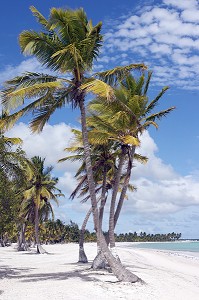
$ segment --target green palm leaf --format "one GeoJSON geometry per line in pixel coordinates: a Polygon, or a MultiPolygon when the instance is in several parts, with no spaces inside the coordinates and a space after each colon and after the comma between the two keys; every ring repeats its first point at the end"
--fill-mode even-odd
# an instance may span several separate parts
{"type": "Polygon", "coordinates": [[[112,86],[117,84],[119,80],[120,82],[134,69],[140,69],[145,70],[147,67],[143,64],[129,64],[131,65],[120,67],[120,66],[106,71],[100,72],[95,73],[94,76],[99,78],[99,79],[112,86]]]}

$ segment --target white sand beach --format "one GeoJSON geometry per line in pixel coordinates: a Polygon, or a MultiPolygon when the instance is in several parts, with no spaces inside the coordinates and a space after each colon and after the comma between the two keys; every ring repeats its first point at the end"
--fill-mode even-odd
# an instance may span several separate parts
{"type": "Polygon", "coordinates": [[[195,258],[191,256],[171,252],[141,249],[134,249],[127,247],[125,243],[121,243],[118,248],[118,252],[124,265],[140,277],[145,283],[137,283],[133,284],[118,282],[115,276],[110,273],[103,271],[91,271],[90,264],[96,253],[96,244],[86,244],[85,249],[89,260],[89,264],[78,264],[78,244],[50,245],[44,247],[50,253],[41,255],[35,254],[34,249],[30,252],[18,252],[14,249],[14,245],[10,247],[0,248],[0,299],[5,300],[22,300],[26,299],[31,300],[72,299],[90,299],[101,300],[105,299],[154,300],[199,300],[199,258],[195,258]]]}

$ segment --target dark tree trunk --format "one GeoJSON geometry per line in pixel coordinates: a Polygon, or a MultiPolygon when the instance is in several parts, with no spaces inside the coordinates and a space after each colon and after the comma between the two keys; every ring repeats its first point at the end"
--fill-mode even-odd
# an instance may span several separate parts
{"type": "Polygon", "coordinates": [[[102,231],[99,226],[99,217],[96,198],[95,191],[95,187],[92,169],[90,153],[90,146],[88,140],[87,128],[86,123],[86,116],[83,95],[81,100],[80,98],[79,104],[81,113],[81,115],[82,135],[83,139],[85,158],[87,174],[89,190],[90,194],[93,216],[94,224],[100,246],[101,249],[111,268],[114,274],[118,279],[119,281],[134,282],[138,281],[140,279],[139,278],[128,270],[124,268],[124,267],[121,263],[117,261],[111,253],[108,247],[104,236],[103,235],[102,231]]]}
{"type": "Polygon", "coordinates": [[[5,247],[6,246],[5,243],[3,234],[1,234],[1,247],[5,247]]]}

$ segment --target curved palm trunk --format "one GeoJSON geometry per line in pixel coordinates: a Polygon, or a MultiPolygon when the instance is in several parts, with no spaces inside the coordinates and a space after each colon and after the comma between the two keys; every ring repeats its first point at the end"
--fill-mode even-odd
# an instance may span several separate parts
{"type": "Polygon", "coordinates": [[[84,234],[88,220],[92,212],[92,207],[91,207],[86,215],[85,219],[84,220],[80,231],[79,246],[79,260],[78,262],[84,263],[88,263],[88,260],[86,254],[84,250],[84,234]]]}
{"type": "MultiPolygon", "coordinates": [[[[87,213],[82,225],[80,232],[79,245],[79,261],[77,262],[85,263],[89,262],[88,261],[84,248],[84,235],[87,223],[92,212],[92,206],[87,213]]],[[[96,202],[98,203],[100,199],[96,202]]]]}
{"type": "MultiPolygon", "coordinates": [[[[130,179],[131,175],[132,166],[133,162],[133,158],[135,153],[135,147],[133,147],[129,158],[127,170],[123,185],[122,189],[118,203],[114,216],[114,229],[116,225],[122,208],[125,197],[130,179]]],[[[102,266],[106,266],[106,262],[104,257],[102,253],[98,253],[93,262],[92,268],[93,267],[94,269],[98,269],[105,268],[102,266]]],[[[110,240],[108,234],[106,241],[107,239],[107,245],[109,245],[110,240]]]]}
{"type": "Polygon", "coordinates": [[[115,241],[114,230],[115,226],[114,221],[115,209],[115,205],[119,187],[120,182],[122,173],[122,169],[125,161],[125,157],[127,152],[127,147],[123,146],[122,147],[122,152],[120,156],[119,161],[118,169],[116,173],[114,182],[114,186],[112,194],[110,209],[109,222],[109,232],[110,248],[112,248],[112,250],[115,256],[118,258],[116,253],[114,253],[115,251],[115,241]]]}
{"type": "Polygon", "coordinates": [[[91,201],[93,216],[94,224],[98,239],[100,247],[112,270],[114,274],[118,279],[120,281],[132,282],[136,282],[140,279],[139,278],[128,270],[124,268],[124,266],[114,258],[108,247],[104,236],[103,235],[101,228],[99,226],[99,217],[97,204],[95,192],[95,187],[92,169],[90,154],[90,149],[88,139],[87,129],[86,122],[86,116],[83,96],[82,94],[82,99],[80,99],[79,103],[81,114],[82,134],[84,147],[86,167],[87,173],[88,183],[91,201]]]}

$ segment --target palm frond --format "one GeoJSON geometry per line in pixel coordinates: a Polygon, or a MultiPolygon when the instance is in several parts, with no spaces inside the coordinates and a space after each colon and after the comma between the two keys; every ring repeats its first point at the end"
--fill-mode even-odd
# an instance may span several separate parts
{"type": "Polygon", "coordinates": [[[35,16],[38,22],[46,29],[50,29],[49,23],[45,17],[33,6],[30,6],[30,9],[33,14],[33,16],[35,16]]]}
{"type": "Polygon", "coordinates": [[[158,103],[159,99],[163,96],[162,95],[170,88],[167,86],[163,88],[156,98],[152,101],[150,103],[147,107],[146,110],[146,114],[150,113],[151,110],[155,108],[158,103]]]}
{"type": "Polygon", "coordinates": [[[134,154],[134,159],[139,162],[143,164],[147,163],[148,161],[148,157],[142,155],[137,153],[134,154]]]}
{"type": "Polygon", "coordinates": [[[114,68],[106,71],[94,73],[96,74],[93,75],[108,84],[112,86],[117,84],[117,83],[122,81],[133,69],[140,69],[144,70],[148,68],[143,64],[131,64],[129,65],[120,67],[120,66],[114,68]]]}
{"type": "Polygon", "coordinates": [[[71,90],[72,92],[72,87],[69,87],[69,88],[65,90],[61,90],[53,94],[50,94],[48,98],[43,104],[42,106],[34,110],[34,115],[36,116],[30,123],[31,130],[34,132],[41,132],[44,126],[48,121],[56,109],[61,108],[67,103],[71,102],[73,96],[71,90]]]}
{"type": "Polygon", "coordinates": [[[167,116],[167,114],[168,114],[176,108],[177,107],[171,107],[167,109],[151,115],[145,119],[147,120],[145,121],[155,121],[157,119],[159,120],[163,117],[167,116]]]}
{"type": "Polygon", "coordinates": [[[86,92],[91,92],[99,96],[104,98],[108,101],[113,101],[115,98],[114,91],[110,85],[98,79],[90,78],[87,82],[81,85],[81,89],[84,90],[88,91],[86,92]]]}
{"type": "Polygon", "coordinates": [[[152,72],[150,71],[149,70],[148,74],[144,89],[144,91],[143,95],[146,96],[148,91],[149,86],[152,75],[152,72]]]}

